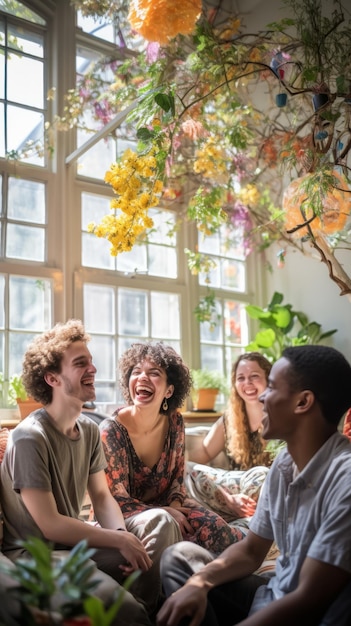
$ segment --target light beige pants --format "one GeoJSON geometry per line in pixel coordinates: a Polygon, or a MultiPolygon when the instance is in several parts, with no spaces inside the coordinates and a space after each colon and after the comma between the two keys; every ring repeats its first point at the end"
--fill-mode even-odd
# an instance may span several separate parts
{"type": "Polygon", "coordinates": [[[159,508],[153,508],[129,517],[125,520],[126,528],[140,539],[145,547],[153,563],[152,567],[146,572],[141,575],[134,584],[132,588],[133,594],[141,598],[146,605],[149,614],[154,612],[160,597],[161,590],[160,567],[160,559],[165,549],[169,546],[183,540],[179,525],[175,520],[165,509],[159,508]]]}

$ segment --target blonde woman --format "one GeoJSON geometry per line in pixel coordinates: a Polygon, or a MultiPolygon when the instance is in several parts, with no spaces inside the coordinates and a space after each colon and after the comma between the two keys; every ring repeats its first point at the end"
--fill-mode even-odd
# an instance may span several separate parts
{"type": "Polygon", "coordinates": [[[259,493],[271,463],[271,456],[266,449],[266,443],[260,435],[263,413],[263,406],[259,401],[259,397],[266,387],[271,366],[270,362],[258,351],[241,354],[233,365],[231,376],[231,392],[227,410],[214,424],[197,449],[193,451],[187,466],[186,484],[189,495],[220,514],[229,522],[242,518],[251,517],[255,511],[259,493]],[[222,450],[226,453],[228,470],[207,466],[222,450]]]}

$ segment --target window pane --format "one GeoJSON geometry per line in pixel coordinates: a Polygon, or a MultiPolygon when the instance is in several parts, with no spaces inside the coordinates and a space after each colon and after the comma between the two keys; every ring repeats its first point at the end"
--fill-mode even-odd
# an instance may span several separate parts
{"type": "Polygon", "coordinates": [[[215,288],[236,290],[242,292],[246,291],[246,275],[245,258],[242,233],[238,230],[229,229],[224,226],[215,235],[203,237],[202,235],[198,235],[198,247],[200,252],[211,257],[217,266],[207,274],[203,272],[199,274],[199,284],[209,286],[215,288]]]}
{"type": "Polygon", "coordinates": [[[28,227],[9,223],[7,227],[7,235],[6,256],[9,258],[15,258],[41,262],[45,262],[45,233],[44,229],[28,227]]]}
{"type": "Polygon", "coordinates": [[[9,105],[7,108],[7,148],[8,152],[24,152],[23,159],[34,165],[44,165],[44,156],[38,155],[36,149],[36,144],[42,140],[44,129],[44,118],[43,114],[18,107],[9,105]]]}
{"type": "Polygon", "coordinates": [[[126,18],[127,12],[123,8],[124,4],[120,3],[119,11],[114,10],[112,19],[106,16],[95,18],[88,16],[84,16],[81,11],[77,11],[77,24],[84,32],[108,42],[114,43],[118,46],[136,50],[145,48],[145,41],[141,36],[137,36],[134,30],[132,34],[129,22],[126,18]]]}
{"type": "Polygon", "coordinates": [[[5,279],[3,275],[0,275],[0,328],[3,329],[5,325],[5,279]]]}
{"type": "Polygon", "coordinates": [[[43,88],[44,84],[43,79],[43,73],[44,69],[43,62],[20,55],[11,52],[7,59],[8,69],[7,84],[8,86],[7,99],[11,101],[24,104],[38,108],[43,108],[43,88]]]}
{"type": "Polygon", "coordinates": [[[22,370],[22,363],[24,355],[29,344],[35,337],[35,333],[16,333],[10,332],[9,337],[9,378],[14,374],[20,374],[22,370]]]}
{"type": "Polygon", "coordinates": [[[221,284],[222,288],[227,289],[233,289],[241,292],[245,291],[246,282],[245,277],[245,266],[243,262],[226,260],[221,262],[221,284]]]}
{"type": "Polygon", "coordinates": [[[166,211],[151,209],[149,213],[154,222],[154,227],[147,238],[149,242],[161,244],[167,244],[170,246],[176,246],[176,231],[175,233],[176,219],[175,214],[170,211],[166,211]]]}
{"type": "Polygon", "coordinates": [[[44,224],[46,220],[45,199],[45,184],[17,178],[10,177],[8,187],[8,218],[29,222],[44,224]]]}
{"type": "Polygon", "coordinates": [[[22,18],[34,23],[44,25],[46,21],[33,11],[25,6],[20,2],[16,0],[11,0],[11,4],[6,0],[0,0],[0,9],[6,13],[22,18]]]}
{"type": "Polygon", "coordinates": [[[247,326],[245,323],[245,311],[243,305],[233,301],[226,301],[224,305],[224,323],[226,340],[231,343],[241,344],[242,345],[248,343],[247,338],[247,326]]]}
{"type": "Polygon", "coordinates": [[[165,276],[169,278],[177,278],[177,261],[176,250],[173,248],[149,245],[149,274],[156,276],[165,276]]]}
{"type": "Polygon", "coordinates": [[[154,338],[158,337],[162,339],[180,339],[179,295],[156,292],[151,292],[151,308],[152,330],[152,337],[154,338]]]}
{"type": "MultiPolygon", "coordinates": [[[[5,62],[4,51],[1,45],[0,48],[0,98],[4,100],[4,88],[5,84],[4,80],[5,72],[5,62]]],[[[4,39],[4,29],[3,31],[1,20],[0,22],[0,44],[4,39]]]]}
{"type": "Polygon", "coordinates": [[[82,266],[113,270],[115,267],[115,259],[109,254],[109,244],[105,239],[97,237],[90,233],[82,233],[82,266]]]}
{"type": "Polygon", "coordinates": [[[133,275],[136,273],[148,273],[147,268],[147,245],[144,243],[140,245],[135,245],[131,251],[123,253],[117,256],[117,269],[126,273],[133,275]]]}
{"type": "Polygon", "coordinates": [[[145,274],[177,279],[177,252],[176,248],[177,238],[174,231],[176,219],[172,212],[158,209],[150,210],[149,214],[154,221],[154,227],[146,240],[134,246],[131,251],[122,253],[112,258],[110,254],[110,245],[107,240],[86,232],[89,222],[99,224],[105,215],[110,215],[110,197],[84,192],[81,195],[82,257],[82,264],[87,267],[94,267],[104,269],[115,269],[130,275],[145,274]],[[174,233],[170,236],[167,235],[172,228],[174,233]]]}
{"type": "MultiPolygon", "coordinates": [[[[103,180],[106,172],[110,167],[111,163],[116,159],[116,150],[115,141],[110,138],[99,141],[82,156],[77,160],[77,172],[79,175],[101,180],[103,180]]],[[[82,131],[77,132],[78,138],[78,145],[81,145],[91,137],[91,135],[82,131]]]]}
{"type": "Polygon", "coordinates": [[[222,306],[218,299],[215,303],[216,312],[213,313],[213,324],[209,322],[202,322],[200,325],[200,340],[204,342],[211,342],[216,343],[223,342],[222,324],[218,322],[217,318],[221,320],[222,318],[222,306]]]}
{"type": "Polygon", "coordinates": [[[220,263],[218,257],[212,257],[217,264],[216,267],[211,270],[207,273],[200,272],[199,277],[199,284],[201,285],[220,288],[221,284],[220,263]]]}
{"type": "Polygon", "coordinates": [[[8,32],[8,47],[13,48],[24,53],[43,58],[44,54],[43,45],[43,37],[41,34],[34,32],[24,32],[23,27],[19,28],[13,25],[9,25],[8,32]]]}
{"type": "Polygon", "coordinates": [[[85,325],[88,332],[115,333],[115,293],[114,289],[107,286],[102,286],[91,284],[86,284],[84,287],[84,297],[85,325]]]}
{"type": "Polygon", "coordinates": [[[104,17],[97,19],[90,16],[83,16],[81,11],[77,11],[77,25],[85,32],[89,34],[102,39],[109,42],[113,43],[115,38],[113,25],[110,20],[104,17]]]}
{"type": "MultiPolygon", "coordinates": [[[[4,351],[4,333],[2,332],[0,332],[0,374],[3,373],[4,373],[5,366],[4,351]]],[[[1,389],[0,390],[0,407],[2,398],[1,389]]]]}
{"type": "Polygon", "coordinates": [[[88,347],[93,357],[94,364],[97,369],[97,379],[106,379],[115,381],[115,370],[114,349],[114,344],[110,337],[100,335],[98,336],[94,336],[93,335],[88,347]]]}
{"type": "Polygon", "coordinates": [[[231,373],[233,364],[236,361],[240,354],[242,354],[243,350],[241,348],[237,347],[227,347],[225,350],[226,370],[228,374],[229,378],[231,373]]]}
{"type": "Polygon", "coordinates": [[[10,301],[9,308],[9,314],[12,330],[28,330],[41,332],[45,329],[50,327],[52,315],[52,292],[51,281],[42,279],[28,278],[24,277],[12,276],[9,282],[10,301]]]}
{"type": "Polygon", "coordinates": [[[133,335],[136,337],[148,337],[148,320],[147,297],[147,293],[133,290],[120,289],[118,295],[118,322],[119,334],[129,335],[133,335]]]}
{"type": "Polygon", "coordinates": [[[83,192],[81,195],[81,204],[82,208],[81,212],[82,220],[82,230],[86,230],[88,223],[92,221],[100,221],[104,216],[104,215],[109,213],[110,209],[110,198],[103,196],[95,194],[83,192]]]}
{"type": "Polygon", "coordinates": [[[223,372],[223,364],[222,347],[220,346],[217,347],[212,345],[210,346],[203,344],[201,347],[201,368],[206,369],[213,370],[223,372]]]}
{"type": "MultiPolygon", "coordinates": [[[[4,112],[4,108],[3,104],[0,103],[0,157],[4,158],[5,156],[5,123],[4,112]]],[[[1,59],[0,62],[1,64],[1,59]]]]}

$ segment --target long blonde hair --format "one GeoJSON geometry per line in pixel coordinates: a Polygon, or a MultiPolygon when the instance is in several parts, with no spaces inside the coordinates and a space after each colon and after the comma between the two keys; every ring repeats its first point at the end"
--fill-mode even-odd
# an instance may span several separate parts
{"type": "Polygon", "coordinates": [[[251,434],[245,403],[238,393],[235,384],[238,365],[243,361],[255,361],[264,372],[266,377],[266,383],[268,380],[268,376],[272,366],[268,359],[258,352],[248,352],[240,355],[233,365],[231,375],[231,391],[225,418],[225,422],[227,438],[227,452],[233,460],[234,464],[245,470],[258,465],[270,465],[270,455],[265,449],[266,443],[262,438],[259,432],[251,434]]]}

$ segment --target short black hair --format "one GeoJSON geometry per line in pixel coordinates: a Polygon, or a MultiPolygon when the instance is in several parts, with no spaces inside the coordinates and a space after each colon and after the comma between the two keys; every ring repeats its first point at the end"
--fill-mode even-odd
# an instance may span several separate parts
{"type": "Polygon", "coordinates": [[[291,367],[288,374],[290,387],[295,391],[307,389],[313,392],[325,418],[329,423],[338,424],[344,414],[351,406],[351,366],[342,353],[331,347],[319,345],[305,345],[286,348],[282,354],[290,363],[291,367]]]}

